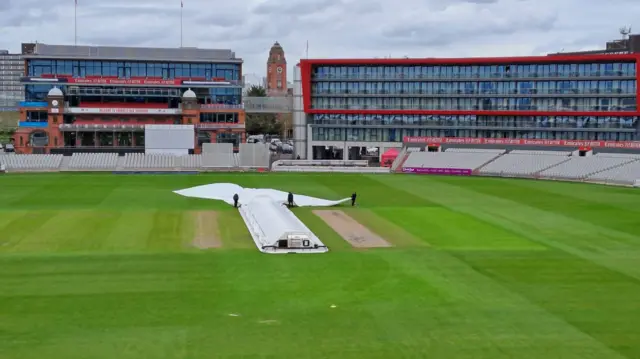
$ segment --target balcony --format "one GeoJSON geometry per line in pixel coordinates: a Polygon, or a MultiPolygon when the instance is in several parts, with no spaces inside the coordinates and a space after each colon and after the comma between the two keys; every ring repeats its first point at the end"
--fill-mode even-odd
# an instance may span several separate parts
{"type": "Polygon", "coordinates": [[[316,89],[312,94],[313,97],[494,97],[498,96],[511,97],[558,97],[587,96],[591,97],[595,94],[599,97],[605,97],[636,96],[636,88],[630,88],[626,90],[620,88],[598,89],[599,88],[577,89],[573,88],[553,89],[477,89],[451,89],[397,90],[377,89],[353,91],[347,89],[335,90],[320,90],[316,89]]]}
{"type": "Polygon", "coordinates": [[[245,124],[243,123],[221,123],[217,122],[219,123],[203,123],[195,124],[195,128],[199,130],[207,130],[228,129],[240,129],[244,130],[245,128],[245,124]]]}
{"type": "Polygon", "coordinates": [[[82,86],[70,86],[67,90],[67,95],[80,96],[105,96],[109,97],[113,96],[124,97],[179,97],[183,94],[180,88],[149,88],[121,87],[117,88],[115,87],[109,88],[82,86]]]}
{"type": "Polygon", "coordinates": [[[60,131],[67,132],[81,131],[102,132],[144,132],[145,124],[60,124],[59,127],[60,131]]]}
{"type": "Polygon", "coordinates": [[[490,81],[512,81],[517,80],[524,81],[529,80],[533,81],[570,79],[573,80],[603,80],[610,79],[614,80],[629,79],[636,79],[636,72],[613,71],[601,72],[565,72],[561,73],[557,72],[545,73],[532,72],[520,73],[495,73],[489,74],[475,73],[453,74],[415,74],[411,75],[405,74],[374,75],[364,74],[342,75],[322,75],[316,74],[312,75],[312,81],[322,82],[323,81],[490,81]]]}
{"type": "Polygon", "coordinates": [[[525,105],[502,105],[482,106],[474,105],[470,106],[458,105],[447,106],[439,105],[408,105],[400,104],[378,105],[363,105],[346,104],[342,105],[330,105],[324,106],[312,105],[312,110],[386,110],[397,111],[401,110],[418,111],[529,111],[552,112],[636,112],[636,105],[622,106],[547,106],[525,105]]]}
{"type": "Polygon", "coordinates": [[[200,105],[200,110],[218,110],[222,109],[229,110],[242,110],[246,107],[245,106],[244,104],[204,104],[200,105]]]}
{"type": "Polygon", "coordinates": [[[131,115],[182,115],[182,109],[170,108],[129,108],[99,107],[71,107],[63,109],[65,114],[83,115],[83,114],[106,115],[122,114],[131,115]]]}

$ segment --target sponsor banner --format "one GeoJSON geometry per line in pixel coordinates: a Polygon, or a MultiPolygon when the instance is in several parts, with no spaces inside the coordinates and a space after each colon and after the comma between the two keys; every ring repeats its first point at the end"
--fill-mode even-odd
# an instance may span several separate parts
{"type": "Polygon", "coordinates": [[[85,85],[110,85],[133,86],[220,86],[226,86],[234,84],[234,82],[223,80],[225,79],[216,79],[209,81],[205,80],[199,81],[195,80],[169,79],[130,79],[108,78],[84,78],[62,77],[55,78],[35,77],[25,77],[21,78],[21,83],[52,83],[64,85],[64,84],[85,85]]]}
{"type": "Polygon", "coordinates": [[[445,168],[426,168],[409,167],[405,168],[401,168],[403,173],[425,174],[444,175],[455,175],[470,176],[472,173],[472,169],[467,169],[445,168]]]}
{"type": "Polygon", "coordinates": [[[442,137],[407,137],[402,140],[409,144],[413,143],[429,145],[438,144],[485,145],[524,146],[528,145],[533,146],[548,146],[571,147],[596,147],[621,148],[640,149],[640,141],[600,141],[578,140],[552,140],[530,139],[510,139],[488,138],[464,138],[442,137]]]}
{"type": "Polygon", "coordinates": [[[106,78],[66,78],[66,82],[70,84],[89,85],[139,85],[143,86],[147,85],[154,86],[180,86],[182,81],[178,80],[150,79],[128,79],[106,78]]]}
{"type": "Polygon", "coordinates": [[[176,115],[181,113],[181,109],[157,109],[135,108],[77,108],[70,108],[66,109],[66,113],[77,114],[121,114],[144,115],[176,115]]]}

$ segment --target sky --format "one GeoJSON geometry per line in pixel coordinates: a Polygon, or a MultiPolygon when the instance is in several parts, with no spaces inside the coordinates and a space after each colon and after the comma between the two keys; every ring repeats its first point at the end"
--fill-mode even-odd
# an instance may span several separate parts
{"type": "MultiPolygon", "coordinates": [[[[619,27],[636,24],[640,33],[640,0],[339,0],[183,0],[183,45],[204,48],[222,48],[234,50],[244,61],[244,73],[256,76],[265,76],[269,48],[277,40],[286,52],[289,71],[305,54],[308,41],[308,58],[432,57],[503,56],[543,55],[550,52],[588,50],[602,48],[606,41],[619,38],[619,27]]],[[[162,47],[180,47],[180,0],[77,0],[78,44],[87,45],[162,47]]],[[[49,44],[74,44],[74,0],[0,0],[0,48],[19,53],[20,43],[36,41],[49,44]]]]}

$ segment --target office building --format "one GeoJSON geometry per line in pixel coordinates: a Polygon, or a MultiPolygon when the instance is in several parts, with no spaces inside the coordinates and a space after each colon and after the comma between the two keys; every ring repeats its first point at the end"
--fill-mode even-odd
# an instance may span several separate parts
{"type": "MultiPolygon", "coordinates": [[[[426,136],[430,137],[590,140],[625,141],[639,140],[638,127],[638,54],[596,54],[592,55],[577,55],[499,58],[419,59],[318,59],[302,60],[299,67],[299,84],[303,110],[294,119],[296,143],[305,143],[306,149],[303,158],[325,158],[328,148],[339,149],[354,147],[356,153],[366,147],[390,148],[399,147],[404,137],[426,136]]],[[[342,151],[342,157],[353,157],[342,151]]]]}
{"type": "Polygon", "coordinates": [[[78,46],[35,44],[23,44],[25,76],[20,79],[25,91],[25,100],[20,105],[20,124],[13,140],[18,153],[43,153],[67,151],[136,151],[144,149],[144,124],[194,124],[196,129],[194,136],[196,152],[205,142],[230,142],[237,146],[244,138],[244,112],[242,102],[242,61],[230,50],[187,48],[146,48],[78,46]]]}

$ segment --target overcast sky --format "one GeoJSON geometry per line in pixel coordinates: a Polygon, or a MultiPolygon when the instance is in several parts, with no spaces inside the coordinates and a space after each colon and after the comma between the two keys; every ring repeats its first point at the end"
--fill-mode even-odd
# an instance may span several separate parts
{"type": "MultiPolygon", "coordinates": [[[[305,57],[305,43],[309,41],[309,58],[392,57],[442,57],[527,55],[601,48],[607,40],[619,38],[618,28],[640,21],[640,0],[345,0],[184,0],[184,45],[205,48],[230,48],[245,61],[245,73],[265,76],[268,49],[277,39],[284,47],[290,68],[301,58],[305,57]]],[[[78,0],[78,44],[162,47],[176,47],[180,45],[180,0],[78,0]]],[[[51,44],[74,44],[74,0],[0,0],[0,47],[17,53],[21,42],[36,41],[51,44]]]]}

